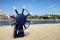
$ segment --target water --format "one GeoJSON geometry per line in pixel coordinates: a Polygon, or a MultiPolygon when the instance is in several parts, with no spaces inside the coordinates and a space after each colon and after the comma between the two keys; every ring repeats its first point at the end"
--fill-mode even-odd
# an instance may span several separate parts
{"type": "Polygon", "coordinates": [[[10,21],[0,21],[0,25],[10,25],[10,21]]]}
{"type": "MultiPolygon", "coordinates": [[[[31,21],[31,24],[53,24],[60,23],[60,21],[31,21]]],[[[0,25],[11,25],[12,22],[10,21],[0,21],[0,25]]]]}
{"type": "Polygon", "coordinates": [[[32,24],[55,24],[60,23],[60,21],[32,21],[31,25],[32,24]]]}

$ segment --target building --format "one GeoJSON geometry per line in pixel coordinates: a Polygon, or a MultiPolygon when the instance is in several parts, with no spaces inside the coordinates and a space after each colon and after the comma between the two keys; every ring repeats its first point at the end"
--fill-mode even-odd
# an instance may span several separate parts
{"type": "Polygon", "coordinates": [[[5,19],[4,18],[3,12],[4,11],[0,10],[0,21],[5,19]]]}
{"type": "Polygon", "coordinates": [[[3,11],[1,9],[0,11],[0,15],[3,15],[3,11]]]}

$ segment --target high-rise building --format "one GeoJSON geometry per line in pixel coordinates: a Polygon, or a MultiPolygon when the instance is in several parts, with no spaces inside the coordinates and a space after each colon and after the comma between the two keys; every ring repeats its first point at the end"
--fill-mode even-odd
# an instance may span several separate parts
{"type": "Polygon", "coordinates": [[[3,11],[1,9],[0,11],[0,15],[3,15],[3,11]]]}

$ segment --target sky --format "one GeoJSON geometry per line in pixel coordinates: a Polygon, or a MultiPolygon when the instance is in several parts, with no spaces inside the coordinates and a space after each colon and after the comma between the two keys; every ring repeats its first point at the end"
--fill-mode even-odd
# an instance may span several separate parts
{"type": "Polygon", "coordinates": [[[13,7],[14,5],[17,9],[20,14],[21,12],[21,10],[24,5],[26,9],[33,15],[48,14],[51,14],[49,13],[56,14],[60,14],[60,0],[0,0],[0,10],[3,10],[3,13],[6,15],[16,15],[15,11],[14,11],[13,7]]]}

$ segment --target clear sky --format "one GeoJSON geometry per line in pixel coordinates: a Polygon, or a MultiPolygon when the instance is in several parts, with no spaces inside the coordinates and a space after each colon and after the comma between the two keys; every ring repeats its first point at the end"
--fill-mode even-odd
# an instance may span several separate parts
{"type": "Polygon", "coordinates": [[[13,6],[17,6],[16,7],[20,14],[21,10],[21,9],[24,5],[28,11],[33,15],[37,14],[38,15],[42,14],[55,13],[59,14],[60,12],[60,0],[0,0],[0,9],[4,11],[4,14],[11,14],[9,15],[13,14],[17,14],[14,12],[13,6]]]}

